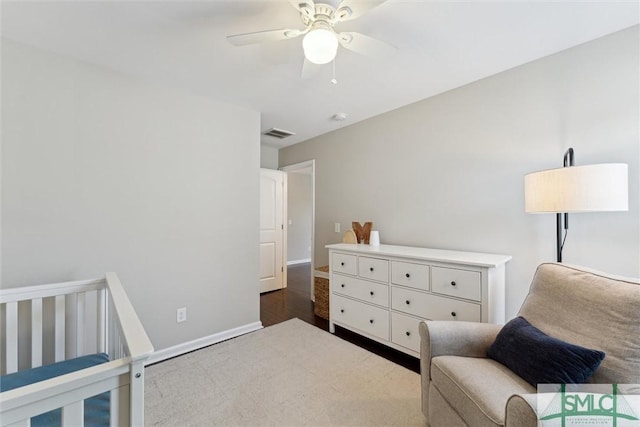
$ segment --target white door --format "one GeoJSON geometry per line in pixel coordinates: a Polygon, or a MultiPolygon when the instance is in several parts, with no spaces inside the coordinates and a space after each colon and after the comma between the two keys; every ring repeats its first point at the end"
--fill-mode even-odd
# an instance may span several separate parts
{"type": "Polygon", "coordinates": [[[284,218],[285,194],[284,189],[286,173],[277,170],[261,169],[260,200],[260,293],[284,288],[284,258],[284,218]]]}

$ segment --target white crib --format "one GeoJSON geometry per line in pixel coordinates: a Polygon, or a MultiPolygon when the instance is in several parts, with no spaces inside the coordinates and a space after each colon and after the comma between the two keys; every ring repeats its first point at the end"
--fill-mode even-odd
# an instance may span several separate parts
{"type": "Polygon", "coordinates": [[[2,364],[0,371],[3,375],[95,353],[108,353],[108,362],[0,393],[0,421],[3,426],[30,426],[32,417],[61,407],[62,425],[84,426],[84,400],[110,390],[109,411],[109,423],[113,426],[142,426],[144,422],[144,364],[153,351],[153,347],[120,282],[114,273],[106,273],[106,278],[0,290],[0,327],[2,364]]]}

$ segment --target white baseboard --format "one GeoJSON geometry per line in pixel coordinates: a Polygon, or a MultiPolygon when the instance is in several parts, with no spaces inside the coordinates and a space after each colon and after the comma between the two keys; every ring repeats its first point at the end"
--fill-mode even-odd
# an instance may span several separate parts
{"type": "Polygon", "coordinates": [[[145,364],[145,366],[187,353],[214,344],[251,332],[264,328],[261,322],[252,323],[204,337],[154,352],[151,355],[145,364]]]}
{"type": "Polygon", "coordinates": [[[305,263],[310,263],[311,261],[310,257],[305,259],[303,259],[287,261],[287,266],[292,265],[300,264],[305,263]]]}

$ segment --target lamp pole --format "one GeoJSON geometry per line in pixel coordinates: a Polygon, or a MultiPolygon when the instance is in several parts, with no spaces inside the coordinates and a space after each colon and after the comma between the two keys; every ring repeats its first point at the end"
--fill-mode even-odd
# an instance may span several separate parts
{"type": "MultiPolygon", "coordinates": [[[[557,245],[557,262],[562,263],[562,252],[564,244],[562,233],[563,227],[565,231],[565,238],[568,228],[568,213],[556,213],[556,223],[557,245]],[[563,218],[564,220],[564,226],[563,223],[563,218]]],[[[569,148],[564,154],[563,161],[563,167],[569,167],[574,166],[574,152],[573,148],[569,148]]]]}

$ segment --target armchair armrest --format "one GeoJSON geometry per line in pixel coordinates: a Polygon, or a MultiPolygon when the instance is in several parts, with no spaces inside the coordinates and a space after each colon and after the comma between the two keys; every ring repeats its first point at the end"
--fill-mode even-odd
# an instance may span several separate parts
{"type": "Polygon", "coordinates": [[[505,427],[511,427],[530,426],[534,427],[538,425],[538,417],[536,411],[536,409],[538,394],[514,394],[508,399],[505,410],[505,427]]]}
{"type": "Polygon", "coordinates": [[[441,355],[453,355],[467,357],[486,357],[486,352],[495,339],[498,333],[501,329],[502,325],[471,322],[449,321],[421,321],[419,328],[421,339],[421,359],[429,359],[441,355]]]}
{"type": "Polygon", "coordinates": [[[421,339],[421,355],[420,359],[421,369],[422,408],[425,415],[428,402],[431,373],[430,366],[432,357],[444,355],[451,355],[469,357],[486,357],[486,352],[503,326],[494,324],[454,321],[423,321],[418,325],[421,339]]]}

